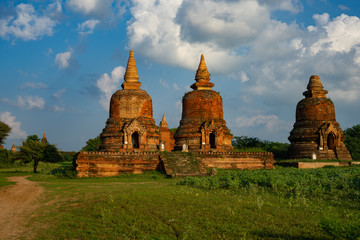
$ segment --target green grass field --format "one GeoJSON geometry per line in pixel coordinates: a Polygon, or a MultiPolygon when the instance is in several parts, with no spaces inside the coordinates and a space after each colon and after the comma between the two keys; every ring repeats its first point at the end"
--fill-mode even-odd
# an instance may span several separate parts
{"type": "Polygon", "coordinates": [[[150,172],[145,174],[103,178],[74,178],[69,169],[69,163],[49,164],[42,163],[39,167],[39,174],[33,174],[31,166],[19,167],[12,169],[0,169],[0,184],[6,183],[5,177],[17,175],[33,175],[28,179],[38,182],[46,189],[36,213],[32,214],[29,228],[36,233],[36,239],[342,239],[360,239],[360,167],[349,167],[303,170],[288,168],[279,168],[275,170],[233,171],[218,170],[218,175],[211,177],[171,179],[157,172],[150,172]]]}

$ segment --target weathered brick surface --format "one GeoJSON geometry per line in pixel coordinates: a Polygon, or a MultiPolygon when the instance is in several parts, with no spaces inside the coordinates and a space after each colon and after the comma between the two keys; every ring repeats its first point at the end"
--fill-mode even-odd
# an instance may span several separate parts
{"type": "Polygon", "coordinates": [[[213,168],[238,169],[273,168],[274,159],[272,153],[235,153],[231,144],[232,136],[223,118],[222,96],[210,89],[215,85],[210,80],[203,55],[195,78],[196,82],[191,87],[195,90],[186,94],[183,99],[183,112],[179,127],[174,135],[170,132],[164,115],[160,127],[156,126],[153,117],[152,102],[151,98],[145,91],[141,90],[133,52],[131,50],[122,88],[114,93],[111,99],[109,118],[100,136],[102,143],[100,152],[81,152],[78,157],[77,164],[78,175],[82,177],[91,176],[114,176],[126,172],[137,173],[158,169],[164,169],[175,174],[206,174],[205,167],[213,168]],[[196,159],[190,159],[178,153],[171,153],[174,147],[178,150],[182,149],[184,143],[190,151],[195,151],[196,159]],[[160,142],[165,144],[165,150],[169,151],[169,158],[161,160],[158,150],[160,142]],[[131,141],[137,139],[139,141],[131,141]]]}
{"type": "Polygon", "coordinates": [[[81,177],[97,176],[101,177],[108,176],[114,176],[119,175],[125,173],[141,173],[145,171],[149,171],[156,170],[159,166],[159,156],[157,152],[147,153],[133,153],[129,152],[125,153],[103,152],[81,152],[78,157],[77,161],[77,165],[78,176],[81,177]]]}
{"type": "Polygon", "coordinates": [[[213,90],[197,90],[189,92],[184,96],[183,101],[182,120],[187,121],[185,120],[198,119],[207,120],[215,118],[223,119],[223,105],[221,96],[213,90]]]}
{"type": "Polygon", "coordinates": [[[336,121],[334,104],[329,98],[325,98],[328,91],[324,90],[321,82],[319,76],[311,76],[308,85],[308,90],[302,94],[306,97],[298,103],[296,110],[296,121],[293,129],[290,134],[289,139],[291,143],[288,154],[289,158],[297,159],[304,158],[311,158],[313,153],[315,153],[317,159],[334,159],[351,160],[351,157],[344,143],[345,137],[338,122],[336,121]]]}
{"type": "Polygon", "coordinates": [[[175,150],[181,150],[183,145],[187,145],[190,151],[196,151],[212,149],[214,151],[228,151],[233,149],[231,142],[232,138],[232,135],[226,125],[226,123],[223,118],[223,105],[221,96],[216,92],[210,89],[215,85],[209,82],[210,76],[206,67],[206,66],[203,54],[195,77],[196,83],[191,86],[195,91],[188,92],[183,98],[182,118],[180,122],[180,125],[174,136],[175,140],[175,150]],[[215,136],[215,140],[211,140],[211,136],[215,136]]]}
{"type": "Polygon", "coordinates": [[[297,121],[307,121],[305,120],[314,121],[336,121],[334,104],[333,103],[330,98],[315,97],[311,97],[313,98],[306,98],[300,101],[297,106],[296,111],[296,117],[297,121]]]}
{"type": "Polygon", "coordinates": [[[82,177],[97,176],[101,177],[108,176],[114,176],[126,173],[141,173],[145,171],[150,171],[160,169],[164,169],[168,175],[180,175],[184,174],[195,175],[202,175],[206,172],[204,168],[239,169],[259,169],[264,168],[269,169],[273,169],[274,159],[272,153],[248,153],[226,152],[197,152],[191,157],[181,153],[171,152],[159,154],[159,152],[82,152],[78,155],[77,164],[78,177],[82,177]],[[192,162],[197,160],[197,163],[192,162]]]}
{"type": "Polygon", "coordinates": [[[115,119],[113,120],[119,121],[122,119],[130,119],[140,117],[152,118],[153,114],[152,105],[152,98],[148,95],[146,91],[139,89],[127,89],[129,90],[122,89],[124,90],[119,90],[115,92],[111,98],[110,103],[110,115],[109,117],[115,119]]]}
{"type": "Polygon", "coordinates": [[[159,129],[155,124],[153,117],[152,100],[146,91],[140,89],[141,83],[137,81],[139,78],[136,67],[133,51],[130,51],[128,63],[124,78],[123,89],[115,92],[112,96],[110,102],[110,109],[109,118],[106,123],[105,127],[100,135],[102,143],[100,147],[101,151],[121,152],[128,151],[144,151],[148,150],[153,151],[157,150],[159,145],[160,135],[159,129]],[[132,147],[132,135],[134,132],[138,133],[138,148],[132,147]]]}
{"type": "Polygon", "coordinates": [[[217,152],[219,153],[213,152],[203,153],[197,155],[197,158],[202,160],[205,166],[208,168],[233,169],[273,169],[274,167],[273,165],[275,162],[273,153],[259,152],[217,152]]]}
{"type": "Polygon", "coordinates": [[[159,126],[160,135],[161,137],[160,141],[164,144],[164,150],[168,151],[172,151],[174,149],[175,141],[169,129],[168,124],[165,117],[165,114],[164,114],[159,126]]]}

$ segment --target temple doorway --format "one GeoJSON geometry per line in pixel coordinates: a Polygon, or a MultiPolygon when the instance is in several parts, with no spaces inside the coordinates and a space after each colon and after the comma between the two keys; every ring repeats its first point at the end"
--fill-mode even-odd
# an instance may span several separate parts
{"type": "Polygon", "coordinates": [[[131,136],[132,140],[132,147],[138,149],[139,147],[139,136],[138,132],[134,132],[131,136]]]}
{"type": "Polygon", "coordinates": [[[329,150],[334,150],[335,148],[335,137],[333,133],[332,132],[328,134],[327,141],[327,145],[329,150]]]}
{"type": "Polygon", "coordinates": [[[215,149],[216,147],[215,137],[215,133],[210,133],[209,137],[210,143],[210,148],[215,149]]]}

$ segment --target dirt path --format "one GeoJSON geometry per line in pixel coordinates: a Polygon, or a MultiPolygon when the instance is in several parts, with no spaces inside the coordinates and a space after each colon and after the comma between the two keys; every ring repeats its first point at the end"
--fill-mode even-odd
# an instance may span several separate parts
{"type": "Polygon", "coordinates": [[[27,239],[32,238],[31,230],[26,229],[26,227],[29,222],[30,218],[30,214],[32,214],[39,205],[37,200],[41,195],[43,193],[44,189],[34,182],[30,181],[25,178],[29,176],[20,176],[16,177],[9,177],[8,180],[16,182],[15,185],[5,187],[0,190],[0,239],[27,239]]]}

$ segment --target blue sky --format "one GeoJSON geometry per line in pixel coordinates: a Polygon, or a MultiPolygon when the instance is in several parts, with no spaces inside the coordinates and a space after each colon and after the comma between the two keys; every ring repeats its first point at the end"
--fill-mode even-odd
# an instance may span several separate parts
{"type": "Polygon", "coordinates": [[[360,2],[351,0],[340,1],[330,0],[173,0],[131,0],[127,1],[113,0],[46,0],[18,1],[0,1],[0,119],[14,128],[5,145],[8,149],[14,141],[18,146],[27,135],[34,134],[41,136],[45,132],[50,143],[56,144],[61,150],[80,150],[87,140],[100,134],[108,117],[108,105],[110,95],[120,88],[130,49],[134,49],[141,85],[152,97],[154,118],[158,125],[164,112],[171,128],[178,127],[181,116],[181,99],[193,82],[201,53],[204,55],[215,91],[219,91],[223,99],[225,121],[234,136],[252,136],[267,140],[286,142],[295,120],[296,103],[302,99],[309,77],[314,74],[319,75],[328,94],[335,104],[337,119],[343,129],[359,124],[360,110],[359,100],[360,80],[360,2]]]}

